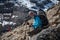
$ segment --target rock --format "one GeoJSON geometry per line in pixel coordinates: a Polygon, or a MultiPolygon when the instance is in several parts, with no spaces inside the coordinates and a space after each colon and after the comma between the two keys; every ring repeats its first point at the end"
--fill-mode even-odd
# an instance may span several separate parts
{"type": "Polygon", "coordinates": [[[60,40],[60,6],[57,6],[47,12],[47,17],[50,24],[50,27],[41,31],[39,36],[38,36],[36,40],[60,40]]]}
{"type": "Polygon", "coordinates": [[[48,20],[51,26],[55,24],[58,24],[60,20],[60,6],[58,5],[56,6],[55,7],[51,9],[46,13],[47,15],[48,20]]]}
{"type": "Polygon", "coordinates": [[[37,40],[59,40],[60,38],[59,39],[60,35],[60,25],[56,26],[58,27],[53,28],[49,27],[50,28],[44,29],[44,30],[40,32],[40,34],[37,38],[37,40]]]}

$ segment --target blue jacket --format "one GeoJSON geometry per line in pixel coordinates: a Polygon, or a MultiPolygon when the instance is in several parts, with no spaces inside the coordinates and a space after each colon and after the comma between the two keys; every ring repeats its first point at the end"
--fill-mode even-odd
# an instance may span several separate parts
{"type": "Polygon", "coordinates": [[[33,25],[34,29],[39,28],[37,27],[42,27],[42,22],[39,16],[37,14],[36,16],[35,14],[34,18],[33,22],[34,20],[33,25]]]}

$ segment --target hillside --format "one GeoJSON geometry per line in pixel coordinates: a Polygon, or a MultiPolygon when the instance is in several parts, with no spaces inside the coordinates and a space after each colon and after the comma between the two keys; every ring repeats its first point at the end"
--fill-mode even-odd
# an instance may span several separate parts
{"type": "MultiPolygon", "coordinates": [[[[29,37],[28,35],[27,32],[32,31],[33,30],[33,28],[30,28],[30,30],[29,30],[29,25],[24,25],[24,23],[22,25],[9,32],[6,33],[3,33],[3,35],[2,35],[0,40],[29,40],[29,37]],[[26,35],[25,35],[26,32],[26,35]]],[[[60,4],[55,6],[56,6],[48,11],[46,13],[49,22],[49,28],[46,29],[47,30],[48,29],[50,33],[50,29],[55,29],[56,28],[58,29],[57,27],[58,27],[58,25],[60,25],[60,4]],[[49,29],[49,28],[51,28],[49,29]]],[[[47,31],[45,31],[45,29],[40,32],[38,36],[39,36],[38,38],[40,39],[37,39],[37,40],[40,40],[41,37],[41,34],[43,36],[43,33],[45,34],[47,31]],[[39,35],[40,35],[40,36],[39,35]]],[[[33,40],[34,36],[31,38],[33,40]]],[[[29,20],[31,22],[32,20],[29,20]]],[[[60,26],[59,26],[59,29],[60,29],[60,26]]],[[[53,40],[52,38],[51,40],[53,40]]],[[[54,34],[55,35],[54,33],[52,35],[54,34]]],[[[48,39],[45,39],[48,40],[48,39]]],[[[58,30],[60,32],[59,30],[58,30]]],[[[55,36],[54,36],[55,37],[55,36]]],[[[57,37],[57,36],[56,36],[57,37]]],[[[36,37],[37,38],[37,37],[36,37]]],[[[45,37],[44,38],[45,38],[45,37]]],[[[35,39],[36,40],[36,39],[35,39]]],[[[55,39],[54,40],[55,40],[55,39]]]]}

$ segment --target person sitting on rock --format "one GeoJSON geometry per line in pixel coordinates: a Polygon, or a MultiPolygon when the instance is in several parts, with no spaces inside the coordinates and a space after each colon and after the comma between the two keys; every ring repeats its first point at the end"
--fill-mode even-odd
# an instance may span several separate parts
{"type": "Polygon", "coordinates": [[[29,26],[32,26],[34,29],[30,34],[33,32],[36,34],[37,33],[42,29],[44,28],[42,27],[48,25],[48,21],[46,17],[41,15],[38,15],[32,11],[30,11],[29,14],[30,17],[33,17],[33,23],[29,23],[29,26]],[[44,23],[45,23],[45,24],[44,25],[44,23]]]}

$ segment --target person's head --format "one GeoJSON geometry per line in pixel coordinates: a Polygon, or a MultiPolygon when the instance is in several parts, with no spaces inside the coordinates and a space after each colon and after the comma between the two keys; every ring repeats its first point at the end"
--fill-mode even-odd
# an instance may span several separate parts
{"type": "Polygon", "coordinates": [[[36,14],[32,11],[29,11],[29,16],[32,17],[36,14]]]}

